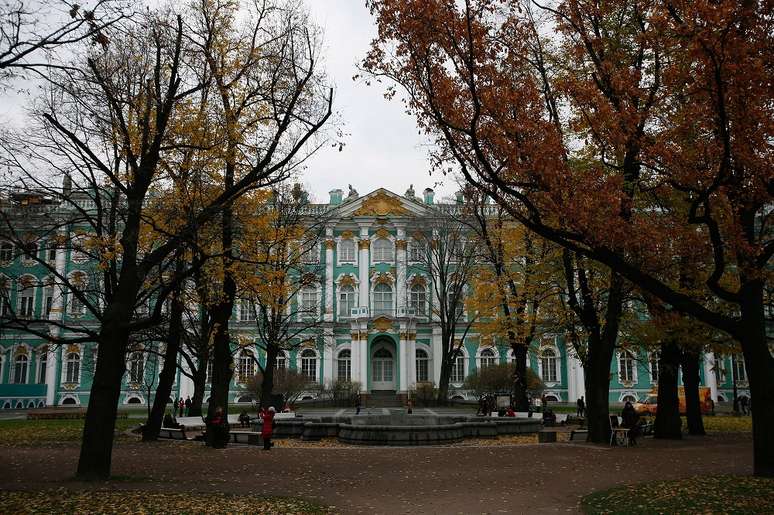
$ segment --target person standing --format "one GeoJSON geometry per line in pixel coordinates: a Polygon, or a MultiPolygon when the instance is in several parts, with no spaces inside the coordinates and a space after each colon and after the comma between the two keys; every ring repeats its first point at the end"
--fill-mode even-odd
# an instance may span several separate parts
{"type": "Polygon", "coordinates": [[[359,415],[361,410],[361,397],[360,393],[357,393],[355,397],[356,416],[357,415],[359,415]]]}
{"type": "Polygon", "coordinates": [[[178,404],[179,414],[180,417],[184,416],[184,408],[185,406],[184,401],[181,397],[178,404]]]}
{"type": "Polygon", "coordinates": [[[262,417],[263,418],[261,435],[263,442],[263,450],[269,451],[272,446],[271,439],[273,433],[274,423],[274,418],[276,411],[273,405],[263,412],[262,417]]]}
{"type": "Polygon", "coordinates": [[[583,417],[585,413],[585,403],[584,396],[581,396],[577,401],[577,414],[579,417],[583,417]]]}
{"type": "Polygon", "coordinates": [[[192,403],[192,402],[189,395],[187,397],[184,402],[186,417],[189,414],[192,403]]]}

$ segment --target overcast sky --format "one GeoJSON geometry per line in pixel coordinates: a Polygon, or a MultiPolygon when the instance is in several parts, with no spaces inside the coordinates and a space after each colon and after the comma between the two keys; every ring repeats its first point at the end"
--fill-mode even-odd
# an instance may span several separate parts
{"type": "Polygon", "coordinates": [[[412,183],[418,196],[427,187],[435,187],[437,197],[455,191],[457,186],[447,179],[444,186],[433,186],[442,178],[435,174],[430,177],[425,138],[419,134],[413,117],[405,114],[402,104],[397,97],[390,101],[383,99],[383,89],[379,84],[368,86],[361,81],[356,82],[351,79],[357,72],[356,64],[365,56],[370,42],[376,33],[375,24],[363,0],[306,0],[315,21],[325,31],[325,44],[326,68],[335,86],[335,110],[339,112],[346,134],[346,145],[342,151],[330,147],[323,149],[309,161],[304,180],[317,201],[326,201],[330,190],[340,188],[346,192],[349,183],[362,195],[381,186],[402,195],[412,183]]]}

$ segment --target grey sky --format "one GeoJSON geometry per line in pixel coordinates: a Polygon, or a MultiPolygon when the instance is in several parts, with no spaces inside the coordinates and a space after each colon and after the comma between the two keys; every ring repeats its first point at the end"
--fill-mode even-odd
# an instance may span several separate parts
{"type": "MultiPolygon", "coordinates": [[[[351,80],[357,72],[356,65],[366,54],[370,42],[376,33],[375,24],[363,0],[306,0],[313,18],[325,31],[324,53],[326,60],[326,68],[336,88],[334,108],[339,112],[346,134],[346,145],[342,151],[328,147],[323,149],[309,161],[303,180],[318,201],[327,201],[329,190],[337,188],[345,189],[349,183],[362,195],[381,186],[402,195],[412,183],[418,195],[425,187],[433,187],[441,178],[435,175],[430,176],[425,137],[419,134],[413,117],[406,114],[398,97],[389,102],[383,98],[383,87],[377,84],[368,85],[351,80]]],[[[435,187],[436,196],[448,194],[456,190],[456,185],[447,178],[443,187],[435,187]]]]}

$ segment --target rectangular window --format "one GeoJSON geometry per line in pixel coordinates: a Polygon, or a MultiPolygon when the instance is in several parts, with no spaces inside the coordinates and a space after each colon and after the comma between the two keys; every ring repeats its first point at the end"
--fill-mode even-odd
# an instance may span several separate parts
{"type": "Polygon", "coordinates": [[[24,318],[31,318],[33,315],[33,301],[34,299],[30,292],[22,292],[22,295],[20,299],[20,316],[24,318]]]}
{"type": "Polygon", "coordinates": [[[85,307],[81,299],[72,293],[70,295],[71,299],[70,300],[70,314],[75,316],[79,316],[83,315],[85,311],[85,307]]]}
{"type": "Polygon", "coordinates": [[[350,288],[346,291],[341,291],[339,295],[339,318],[346,318],[351,316],[351,311],[354,306],[354,301],[355,297],[353,289],[350,288]]]}
{"type": "Polygon", "coordinates": [[[354,263],[356,254],[354,241],[350,239],[342,240],[339,245],[339,261],[342,263],[354,263]]]}
{"type": "Polygon", "coordinates": [[[255,321],[255,316],[254,305],[252,301],[247,299],[244,299],[240,301],[239,319],[242,322],[255,321]]]}
{"type": "Polygon", "coordinates": [[[464,382],[464,356],[457,356],[453,364],[450,377],[450,382],[455,383],[460,383],[464,382]]]}
{"type": "Polygon", "coordinates": [[[302,290],[301,295],[301,304],[300,306],[301,316],[305,318],[310,318],[315,317],[317,308],[317,291],[312,289],[302,290]]]}
{"type": "Polygon", "coordinates": [[[429,377],[428,363],[428,359],[416,359],[416,378],[417,382],[427,382],[429,377]]]}
{"type": "MultiPolygon", "coordinates": [[[[56,262],[56,256],[57,250],[55,246],[52,246],[46,249],[46,259],[48,263],[52,264],[56,262]]],[[[52,242],[51,245],[55,245],[52,242]]]]}
{"type": "Polygon", "coordinates": [[[420,262],[424,260],[424,256],[423,247],[419,242],[412,240],[409,245],[409,262],[420,262]]]}

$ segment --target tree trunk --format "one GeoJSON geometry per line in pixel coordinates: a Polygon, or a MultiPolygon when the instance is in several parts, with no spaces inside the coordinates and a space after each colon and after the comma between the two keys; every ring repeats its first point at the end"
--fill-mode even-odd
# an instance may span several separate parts
{"type": "Polygon", "coordinates": [[[177,360],[183,329],[182,324],[183,306],[178,297],[178,292],[174,293],[172,300],[170,313],[169,330],[164,358],[164,365],[161,373],[152,408],[149,418],[143,429],[142,441],[154,441],[158,438],[167,404],[170,397],[177,369],[177,360]]]}
{"type": "Polygon", "coordinates": [[[512,342],[512,349],[515,360],[513,389],[512,393],[514,406],[515,411],[525,412],[529,410],[529,403],[527,395],[527,391],[528,387],[526,374],[527,346],[512,342]]]}
{"type": "Polygon", "coordinates": [[[443,356],[441,362],[441,367],[438,390],[437,400],[439,404],[445,404],[448,399],[450,376],[451,363],[455,361],[447,359],[447,357],[443,356]]]}
{"type": "Polygon", "coordinates": [[[588,353],[585,370],[586,408],[587,415],[588,441],[595,443],[609,443],[610,438],[609,399],[610,368],[615,345],[606,344],[600,336],[590,336],[588,343],[588,353]]]}
{"type": "Polygon", "coordinates": [[[754,456],[754,475],[764,477],[774,477],[774,405],[774,359],[769,348],[766,333],[766,322],[763,309],[763,281],[757,280],[744,282],[742,288],[741,317],[739,334],[744,356],[751,392],[753,432],[754,456]]]}
{"type": "Polygon", "coordinates": [[[701,410],[701,400],[699,395],[700,375],[699,369],[700,355],[698,352],[683,350],[681,357],[681,363],[683,374],[683,382],[685,394],[686,410],[688,433],[691,435],[705,435],[701,410]]]}
{"type": "Polygon", "coordinates": [[[266,351],[266,362],[261,384],[260,401],[260,407],[265,408],[269,407],[271,402],[271,397],[273,392],[274,382],[274,372],[276,364],[276,358],[278,354],[278,350],[275,345],[268,345],[266,351]]]}
{"type": "Polygon", "coordinates": [[[81,479],[108,479],[111,471],[112,451],[117,410],[121,389],[122,380],[125,370],[125,357],[130,334],[122,328],[123,322],[130,318],[130,313],[121,313],[115,307],[106,311],[100,335],[97,364],[91,389],[85,421],[80,454],[76,476],[81,479]]]}
{"type": "Polygon", "coordinates": [[[679,410],[678,387],[678,374],[680,359],[680,351],[676,343],[671,340],[661,344],[659,363],[659,373],[657,407],[657,413],[654,425],[654,437],[665,439],[682,439],[681,427],[682,423],[679,410]]]}
{"type": "Polygon", "coordinates": [[[202,414],[202,406],[206,388],[207,370],[207,363],[208,359],[205,359],[204,362],[199,364],[198,368],[193,371],[192,376],[192,380],[194,388],[194,392],[191,401],[191,407],[189,410],[189,416],[193,416],[200,417],[202,414]]]}

